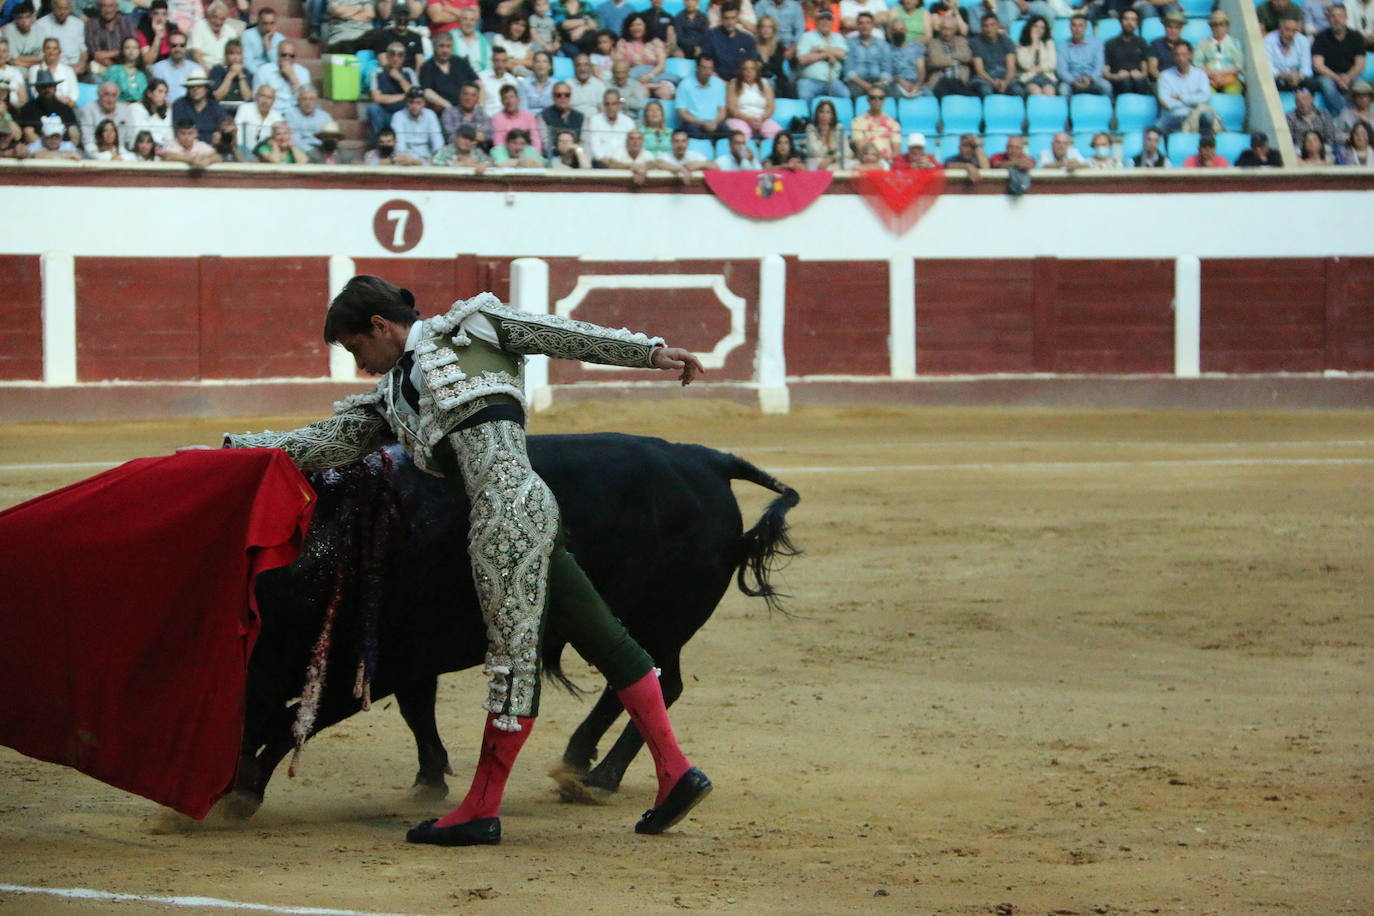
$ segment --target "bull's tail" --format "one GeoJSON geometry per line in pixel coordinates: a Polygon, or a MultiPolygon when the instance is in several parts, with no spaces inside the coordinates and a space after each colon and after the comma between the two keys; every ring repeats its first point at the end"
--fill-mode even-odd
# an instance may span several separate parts
{"type": "Polygon", "coordinates": [[[721,454],[726,464],[721,470],[728,479],[745,480],[780,494],[767,507],[757,523],[743,535],[741,556],[736,574],[737,585],[747,596],[764,598],[769,609],[787,613],[781,602],[786,595],[778,591],[771,581],[772,574],[802,552],[791,540],[786,514],[801,501],[799,493],[748,461],[731,454],[721,454]]]}

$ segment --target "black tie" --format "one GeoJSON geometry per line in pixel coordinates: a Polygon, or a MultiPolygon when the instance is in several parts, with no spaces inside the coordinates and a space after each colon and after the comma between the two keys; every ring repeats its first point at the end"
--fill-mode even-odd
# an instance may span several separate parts
{"type": "Polygon", "coordinates": [[[419,398],[418,391],[412,381],[411,374],[414,364],[414,351],[406,351],[400,360],[399,367],[401,374],[401,391],[407,402],[415,412],[419,413],[419,398]]]}

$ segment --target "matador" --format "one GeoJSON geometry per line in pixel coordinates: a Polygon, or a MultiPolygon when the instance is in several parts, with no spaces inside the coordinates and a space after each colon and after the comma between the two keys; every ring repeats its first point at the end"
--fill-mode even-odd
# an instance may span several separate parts
{"type": "Polygon", "coordinates": [[[711,781],[682,753],[671,727],[652,659],[624,629],[567,549],[555,496],[531,467],[525,448],[523,357],[538,354],[611,365],[678,371],[684,385],[703,369],[695,355],[639,333],[512,309],[488,292],[454,304],[446,314],[421,321],[411,293],[377,277],[357,276],[332,300],[323,329],[326,343],[345,346],[362,370],[382,376],[375,389],[337,403],[335,415],[297,430],[225,436],[225,447],[279,447],[305,470],[344,466],[390,442],[399,441],[421,469],[444,479],[453,498],[470,509],[468,555],[486,629],[487,719],[478,763],[469,791],[457,809],[408,830],[407,841],[443,845],[496,844],[501,838],[500,805],[508,775],[539,711],[540,639],[551,602],[573,647],[608,679],[652,753],[658,781],[656,801],[634,827],[637,833],[658,834],[677,823],[711,791],[711,781]]]}

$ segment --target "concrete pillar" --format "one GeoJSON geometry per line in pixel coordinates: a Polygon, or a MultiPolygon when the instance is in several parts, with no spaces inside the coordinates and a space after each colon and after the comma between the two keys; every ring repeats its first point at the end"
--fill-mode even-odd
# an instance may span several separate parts
{"type": "MultiPolygon", "coordinates": [[[[352,258],[337,255],[329,257],[328,300],[325,304],[327,308],[330,301],[341,292],[346,284],[355,274],[355,265],[352,258]]],[[[335,345],[329,348],[329,376],[331,380],[349,382],[358,380],[357,368],[353,358],[342,346],[335,345]]]]}
{"type": "Polygon", "coordinates": [[[73,255],[64,252],[50,251],[42,254],[40,260],[42,308],[43,378],[47,385],[73,385],[77,383],[77,345],[75,267],[73,255]]]}
{"type": "Polygon", "coordinates": [[[1194,256],[1183,256],[1176,259],[1174,308],[1175,326],[1174,344],[1175,350],[1175,376],[1193,378],[1200,376],[1200,259],[1194,256]]]}
{"type": "Polygon", "coordinates": [[[916,379],[916,280],[914,259],[908,254],[897,253],[889,257],[889,322],[890,374],[895,379],[916,379]]]}
{"type": "MultiPolygon", "coordinates": [[[[536,314],[549,314],[549,267],[546,261],[536,258],[520,258],[511,261],[511,291],[512,303],[516,308],[536,314]]],[[[549,357],[541,355],[525,357],[525,390],[526,400],[531,412],[549,409],[552,403],[552,391],[549,381],[549,357]]]]}
{"type": "Polygon", "coordinates": [[[786,271],[785,261],[780,255],[772,254],[760,259],[759,337],[757,363],[757,376],[759,407],[765,413],[787,413],[790,409],[790,395],[786,378],[785,339],[785,305],[786,271]]]}

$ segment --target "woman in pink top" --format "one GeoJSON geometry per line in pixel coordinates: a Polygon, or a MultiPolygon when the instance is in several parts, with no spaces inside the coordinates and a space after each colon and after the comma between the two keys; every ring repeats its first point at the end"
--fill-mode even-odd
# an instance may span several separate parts
{"type": "Polygon", "coordinates": [[[634,13],[627,17],[622,27],[622,36],[615,46],[613,56],[615,60],[622,61],[630,65],[630,77],[643,83],[651,95],[663,99],[672,99],[675,94],[675,79],[664,73],[667,56],[666,47],[660,39],[648,37],[648,25],[646,17],[640,13],[634,13]]]}
{"type": "Polygon", "coordinates": [[[736,78],[727,83],[727,114],[726,127],[733,131],[741,131],[748,141],[756,132],[766,139],[772,139],[781,129],[780,125],[771,119],[774,109],[774,94],[771,85],[759,78],[760,65],[757,60],[748,59],[741,61],[736,78]]]}

